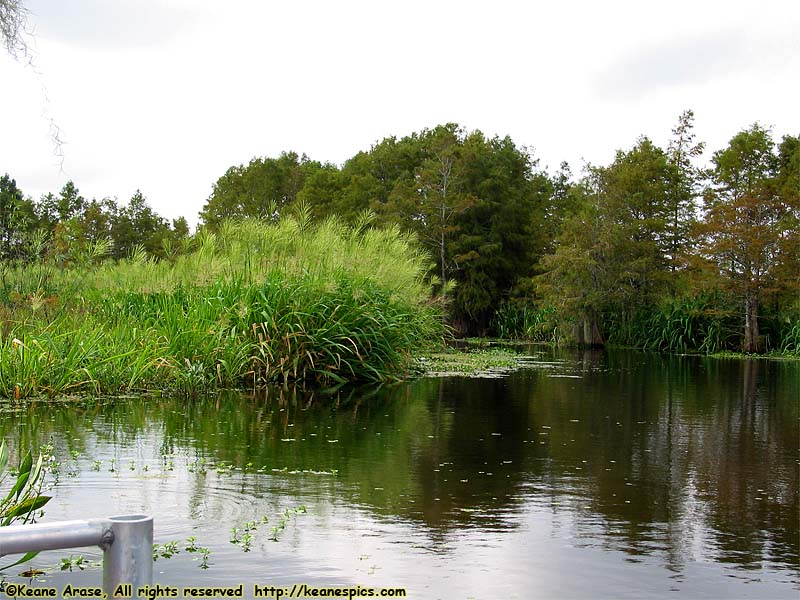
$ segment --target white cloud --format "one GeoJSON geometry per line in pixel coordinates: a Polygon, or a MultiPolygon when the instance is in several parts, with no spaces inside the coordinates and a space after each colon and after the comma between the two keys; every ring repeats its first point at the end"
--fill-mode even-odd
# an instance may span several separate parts
{"type": "Polygon", "coordinates": [[[0,172],[8,171],[31,196],[57,190],[70,177],[87,197],[117,196],[124,202],[139,187],[156,209],[170,219],[183,214],[194,222],[215,181],[229,166],[289,149],[338,164],[387,135],[403,135],[450,120],[491,135],[509,135],[520,145],[533,146],[542,163],[553,168],[566,159],[578,170],[582,157],[597,164],[611,161],[615,149],[631,146],[640,133],[664,144],[677,117],[686,107],[695,109],[698,136],[713,150],[756,120],[775,127],[776,134],[797,133],[800,9],[796,2],[675,2],[663,5],[635,2],[421,2],[250,2],[51,0],[30,0],[37,24],[35,61],[42,77],[8,57],[0,56],[2,87],[0,172]],[[62,174],[48,135],[49,115],[61,126],[66,144],[62,174]]]}
{"type": "Polygon", "coordinates": [[[35,35],[80,47],[101,50],[112,48],[135,48],[159,44],[177,34],[192,18],[192,13],[172,3],[160,1],[136,0],[53,0],[29,0],[27,6],[36,25],[35,35]]]}
{"type": "Polygon", "coordinates": [[[611,65],[599,78],[598,87],[604,93],[619,97],[636,97],[644,94],[657,92],[666,87],[708,83],[735,73],[752,69],[757,56],[752,52],[746,32],[738,30],[696,36],[691,38],[667,40],[655,45],[629,49],[627,55],[621,60],[611,65]]]}

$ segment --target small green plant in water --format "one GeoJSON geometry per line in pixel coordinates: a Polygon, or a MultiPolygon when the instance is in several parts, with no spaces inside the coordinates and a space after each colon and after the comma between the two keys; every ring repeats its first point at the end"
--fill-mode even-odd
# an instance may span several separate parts
{"type": "Polygon", "coordinates": [[[67,570],[72,571],[74,567],[80,570],[84,570],[89,563],[82,555],[75,556],[71,555],[67,558],[62,558],[60,562],[60,570],[67,570]]]}
{"type": "Polygon", "coordinates": [[[279,539],[278,535],[280,531],[280,527],[274,526],[272,528],[272,534],[269,538],[273,541],[278,543],[279,539]]]}
{"type": "Polygon", "coordinates": [[[198,550],[201,556],[201,561],[199,567],[202,569],[208,569],[209,567],[208,561],[210,554],[210,549],[206,547],[199,547],[198,550]]]}
{"type": "Polygon", "coordinates": [[[249,521],[243,525],[243,528],[245,532],[253,531],[257,530],[258,526],[256,522],[257,521],[249,521]]]}
{"type": "MultiPolygon", "coordinates": [[[[0,526],[6,526],[16,523],[26,524],[35,522],[37,512],[41,515],[41,509],[51,498],[42,494],[42,488],[44,481],[43,455],[40,455],[35,465],[30,451],[26,454],[15,470],[9,469],[9,452],[6,444],[3,440],[0,444],[0,489],[3,489],[7,476],[13,477],[13,483],[5,496],[0,493],[0,526]]],[[[5,569],[31,560],[39,552],[29,552],[12,564],[0,568],[5,569]]]]}
{"type": "Polygon", "coordinates": [[[153,560],[156,561],[159,557],[167,559],[172,557],[174,555],[180,553],[180,549],[178,547],[178,541],[170,541],[160,545],[158,544],[153,544],[153,560]]]}

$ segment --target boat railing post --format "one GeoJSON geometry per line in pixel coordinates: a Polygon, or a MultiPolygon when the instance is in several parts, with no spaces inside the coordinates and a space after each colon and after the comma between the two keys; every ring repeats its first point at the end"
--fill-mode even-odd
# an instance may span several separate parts
{"type": "Polygon", "coordinates": [[[23,553],[91,546],[100,546],[104,553],[103,568],[103,587],[108,598],[123,597],[138,597],[138,588],[152,584],[153,568],[153,517],[145,515],[113,516],[107,519],[80,520],[4,527],[0,528],[0,556],[23,553]]]}
{"type": "Polygon", "coordinates": [[[153,517],[144,515],[109,517],[114,542],[104,547],[103,572],[103,586],[108,598],[123,597],[137,597],[137,592],[140,587],[152,584],[153,568],[153,517]],[[132,587],[115,596],[118,586],[128,584],[132,587]]]}

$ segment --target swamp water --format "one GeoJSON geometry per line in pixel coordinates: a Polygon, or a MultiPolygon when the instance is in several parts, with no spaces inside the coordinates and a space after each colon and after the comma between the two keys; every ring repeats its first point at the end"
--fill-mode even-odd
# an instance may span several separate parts
{"type": "MultiPolygon", "coordinates": [[[[137,513],[154,515],[156,543],[181,550],[154,563],[155,583],[174,586],[235,586],[243,582],[245,597],[252,597],[253,584],[406,588],[409,598],[797,598],[800,587],[800,363],[655,356],[643,354],[533,350],[536,359],[527,368],[500,379],[421,379],[389,388],[326,396],[274,389],[254,394],[227,392],[200,399],[134,398],[66,404],[42,401],[1,407],[0,434],[15,448],[52,444],[58,474],[43,522],[137,513]],[[185,551],[188,545],[207,549],[204,570],[202,553],[185,551]]],[[[6,571],[6,581],[54,587],[99,585],[103,575],[98,567],[60,571],[60,560],[72,554],[96,562],[101,551],[92,548],[41,553],[32,563],[6,571]],[[18,574],[32,566],[47,570],[32,581],[18,574]]]]}

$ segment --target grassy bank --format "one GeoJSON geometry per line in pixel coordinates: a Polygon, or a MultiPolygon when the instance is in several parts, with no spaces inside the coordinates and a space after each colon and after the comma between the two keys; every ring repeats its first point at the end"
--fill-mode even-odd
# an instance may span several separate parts
{"type": "Polygon", "coordinates": [[[217,234],[202,234],[194,251],[170,261],[154,262],[141,252],[122,262],[96,261],[62,267],[44,261],[3,270],[0,346],[0,395],[17,399],[40,394],[88,393],[107,394],[150,388],[178,389],[191,393],[211,387],[251,386],[269,382],[301,381],[323,386],[348,381],[380,381],[401,376],[409,368],[411,351],[441,337],[441,320],[428,302],[429,290],[423,280],[430,265],[427,257],[396,229],[350,228],[333,219],[314,225],[302,217],[284,219],[272,225],[259,220],[229,223],[217,234]]]}
{"type": "MultiPolygon", "coordinates": [[[[742,345],[743,319],[741,307],[730,298],[719,294],[702,294],[695,297],[666,299],[658,306],[644,308],[631,312],[601,314],[600,323],[605,341],[609,346],[675,354],[693,353],[711,355],[724,354],[744,356],[740,351],[742,345]]],[[[493,332],[500,338],[564,344],[574,343],[574,321],[550,307],[541,307],[522,302],[506,304],[498,311],[492,323],[493,332]]],[[[767,312],[759,318],[762,346],[767,356],[800,357],[800,313],[794,310],[786,313],[767,312]]]]}

